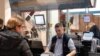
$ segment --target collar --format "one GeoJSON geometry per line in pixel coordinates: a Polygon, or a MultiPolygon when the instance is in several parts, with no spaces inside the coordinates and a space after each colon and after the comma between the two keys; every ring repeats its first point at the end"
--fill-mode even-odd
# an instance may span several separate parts
{"type": "Polygon", "coordinates": [[[55,37],[58,39],[63,39],[64,34],[60,37],[62,38],[58,38],[58,36],[55,37]]]}

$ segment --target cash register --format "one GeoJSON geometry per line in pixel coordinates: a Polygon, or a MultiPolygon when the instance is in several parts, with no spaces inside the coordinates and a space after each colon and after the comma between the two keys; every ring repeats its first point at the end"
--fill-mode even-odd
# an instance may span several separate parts
{"type": "Polygon", "coordinates": [[[31,43],[31,47],[30,45],[31,49],[31,50],[33,54],[33,56],[40,56],[42,52],[43,54],[44,51],[42,41],[37,41],[33,40],[31,43]]]}
{"type": "Polygon", "coordinates": [[[85,46],[91,46],[92,41],[94,33],[93,35],[93,32],[84,32],[82,40],[82,44],[85,46]]]}

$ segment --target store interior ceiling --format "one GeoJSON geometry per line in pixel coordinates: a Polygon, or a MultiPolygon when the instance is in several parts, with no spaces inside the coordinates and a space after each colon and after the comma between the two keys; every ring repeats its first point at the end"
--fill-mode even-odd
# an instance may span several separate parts
{"type": "MultiPolygon", "coordinates": [[[[91,8],[81,8],[69,9],[69,12],[72,14],[86,14],[86,9],[88,12],[88,14],[100,15],[100,0],[96,0],[95,5],[95,7],[91,8]]],[[[65,9],[64,8],[63,13],[66,13],[67,10],[65,9]]]]}
{"type": "Polygon", "coordinates": [[[16,10],[14,11],[18,10],[16,11],[27,10],[47,10],[58,9],[62,10],[63,9],[68,9],[81,8],[90,8],[95,7],[96,0],[8,0],[10,1],[10,3],[12,10],[16,10]],[[92,1],[93,3],[90,2],[92,1]]]}

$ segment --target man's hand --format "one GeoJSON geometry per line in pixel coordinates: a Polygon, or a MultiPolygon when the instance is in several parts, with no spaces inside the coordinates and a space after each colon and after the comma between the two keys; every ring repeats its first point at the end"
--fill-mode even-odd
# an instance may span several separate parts
{"type": "Polygon", "coordinates": [[[76,50],[71,51],[69,54],[65,55],[67,56],[75,56],[76,52],[76,50]]]}
{"type": "Polygon", "coordinates": [[[44,53],[49,53],[49,51],[48,47],[47,47],[44,53]]]}
{"type": "Polygon", "coordinates": [[[65,56],[72,56],[69,54],[67,55],[65,56]]]}

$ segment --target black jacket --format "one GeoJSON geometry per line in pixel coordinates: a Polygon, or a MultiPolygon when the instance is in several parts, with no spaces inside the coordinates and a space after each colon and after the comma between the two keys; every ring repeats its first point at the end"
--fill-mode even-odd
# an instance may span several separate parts
{"type": "MultiPolygon", "coordinates": [[[[68,42],[70,38],[65,34],[63,36],[63,46],[62,44],[63,50],[63,56],[66,56],[69,52],[70,54],[70,49],[68,47],[68,42]]],[[[55,35],[52,39],[50,50],[50,51],[54,53],[55,43],[56,45],[57,37],[55,35]]]]}
{"type": "Polygon", "coordinates": [[[99,36],[100,32],[99,34],[99,28],[95,25],[93,25],[90,29],[89,31],[94,33],[94,36],[93,37],[100,39],[100,34],[99,36]]]}
{"type": "Polygon", "coordinates": [[[7,30],[3,30],[5,31],[0,31],[0,56],[33,56],[27,43],[25,39],[23,39],[21,35],[15,32],[14,32],[7,30]]]}

